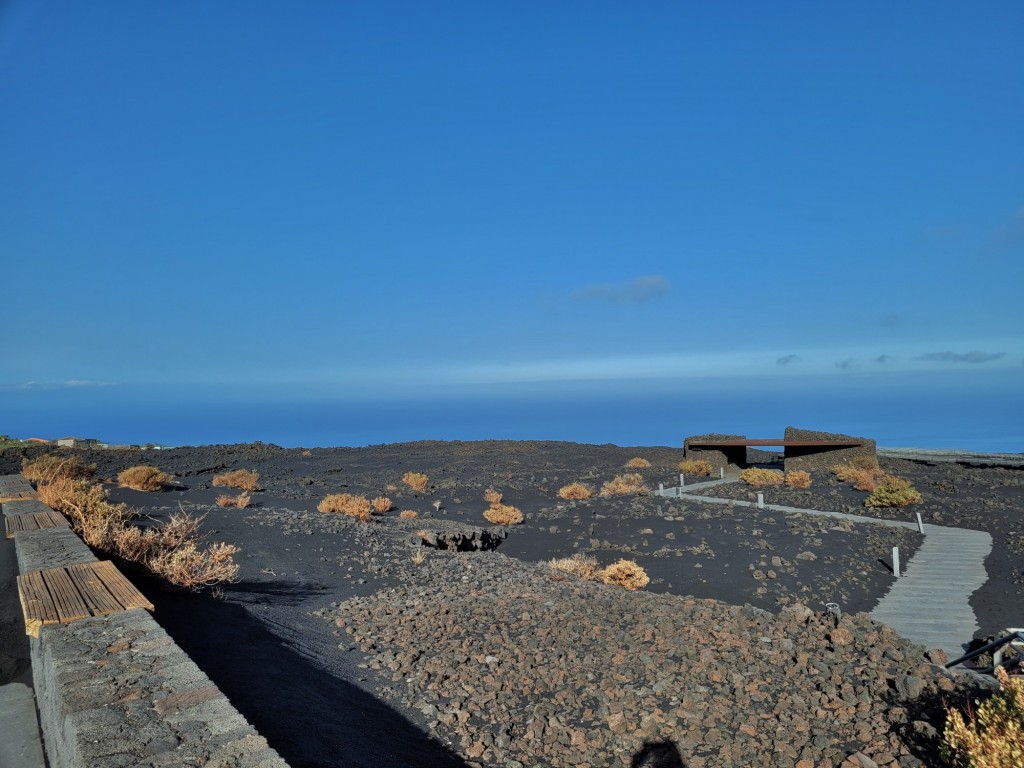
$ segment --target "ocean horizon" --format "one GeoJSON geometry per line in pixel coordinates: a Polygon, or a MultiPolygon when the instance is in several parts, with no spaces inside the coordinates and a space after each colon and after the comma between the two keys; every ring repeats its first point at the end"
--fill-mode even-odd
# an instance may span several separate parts
{"type": "Polygon", "coordinates": [[[78,436],[113,444],[205,445],[260,441],[288,447],[360,446],[421,440],[550,440],[630,446],[681,446],[686,436],[713,432],[741,434],[754,438],[781,437],[786,425],[873,438],[881,447],[908,447],[1014,453],[1024,452],[1024,417],[1019,402],[1017,376],[981,393],[957,385],[955,377],[931,387],[837,387],[806,382],[800,387],[761,382],[757,387],[735,381],[703,382],[685,389],[669,384],[611,391],[590,386],[538,391],[505,389],[411,397],[326,397],[279,398],[262,394],[234,393],[202,398],[141,391],[86,390],[69,392],[23,392],[0,403],[0,432],[19,438],[78,436]]]}

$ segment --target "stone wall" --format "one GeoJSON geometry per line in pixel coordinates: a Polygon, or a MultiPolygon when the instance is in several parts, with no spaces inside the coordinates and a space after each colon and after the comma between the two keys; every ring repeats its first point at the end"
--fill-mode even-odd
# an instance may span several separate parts
{"type": "Polygon", "coordinates": [[[875,441],[867,438],[834,433],[800,429],[788,425],[785,431],[784,440],[857,440],[863,444],[856,446],[786,447],[784,461],[785,471],[798,470],[810,471],[815,470],[827,470],[833,466],[851,461],[855,458],[865,456],[877,461],[876,446],[875,441]]]}
{"type": "Polygon", "coordinates": [[[729,441],[746,440],[745,435],[709,434],[687,437],[684,441],[684,458],[688,460],[708,460],[712,466],[712,474],[716,476],[720,468],[728,469],[730,465],[741,467],[746,465],[746,448],[742,446],[733,448],[709,449],[696,449],[690,448],[690,443],[729,441]]]}
{"type": "MultiPolygon", "coordinates": [[[[143,766],[175,768],[186,764],[222,768],[288,768],[284,761],[144,609],[133,610],[40,627],[39,636],[30,640],[33,680],[48,762],[51,768],[143,766]]],[[[88,547],[70,530],[59,528],[15,533],[15,544],[20,573],[97,560],[88,547]]],[[[3,502],[3,516],[39,510],[38,501],[3,502]]]]}

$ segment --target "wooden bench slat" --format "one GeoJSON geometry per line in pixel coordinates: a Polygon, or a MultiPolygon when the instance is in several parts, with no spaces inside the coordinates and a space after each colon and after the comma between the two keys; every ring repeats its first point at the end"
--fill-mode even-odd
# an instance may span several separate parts
{"type": "Polygon", "coordinates": [[[64,567],[43,571],[43,580],[53,598],[61,624],[91,616],[89,610],[64,567]]]}
{"type": "Polygon", "coordinates": [[[17,576],[17,584],[24,617],[27,635],[37,637],[41,626],[45,624],[53,624],[58,622],[56,610],[43,582],[39,571],[17,576]]]}
{"type": "Polygon", "coordinates": [[[94,571],[106,587],[126,609],[135,608],[144,608],[151,611],[155,608],[136,587],[109,561],[100,561],[94,564],[94,571]]]}
{"type": "Polygon", "coordinates": [[[94,615],[106,615],[124,610],[121,603],[109,592],[95,573],[91,563],[81,563],[68,566],[67,572],[94,615]]]}

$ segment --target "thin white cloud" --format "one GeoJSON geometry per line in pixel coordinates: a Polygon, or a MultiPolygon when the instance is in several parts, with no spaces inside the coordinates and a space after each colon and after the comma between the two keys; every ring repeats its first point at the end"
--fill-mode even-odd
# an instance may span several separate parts
{"type": "Polygon", "coordinates": [[[572,299],[580,301],[601,301],[616,304],[638,304],[663,297],[668,293],[669,284],[665,277],[658,275],[636,277],[628,281],[617,283],[607,283],[587,285],[573,291],[570,295],[572,299]]]}
{"type": "Polygon", "coordinates": [[[20,385],[16,388],[27,390],[52,390],[105,387],[114,386],[114,382],[107,382],[78,379],[72,379],[59,382],[45,381],[39,381],[31,380],[20,385]]]}
{"type": "Polygon", "coordinates": [[[967,353],[957,353],[949,351],[930,353],[920,355],[917,359],[922,360],[940,362],[967,363],[978,364],[984,363],[1003,358],[1006,354],[1005,352],[989,353],[975,350],[967,353]]]}

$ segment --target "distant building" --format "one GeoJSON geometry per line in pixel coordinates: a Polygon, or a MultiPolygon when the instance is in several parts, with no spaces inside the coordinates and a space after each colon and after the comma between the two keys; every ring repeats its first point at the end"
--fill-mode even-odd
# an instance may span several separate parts
{"type": "Polygon", "coordinates": [[[57,445],[60,447],[76,448],[95,447],[100,443],[97,439],[89,438],[65,437],[57,440],[57,445]]]}

